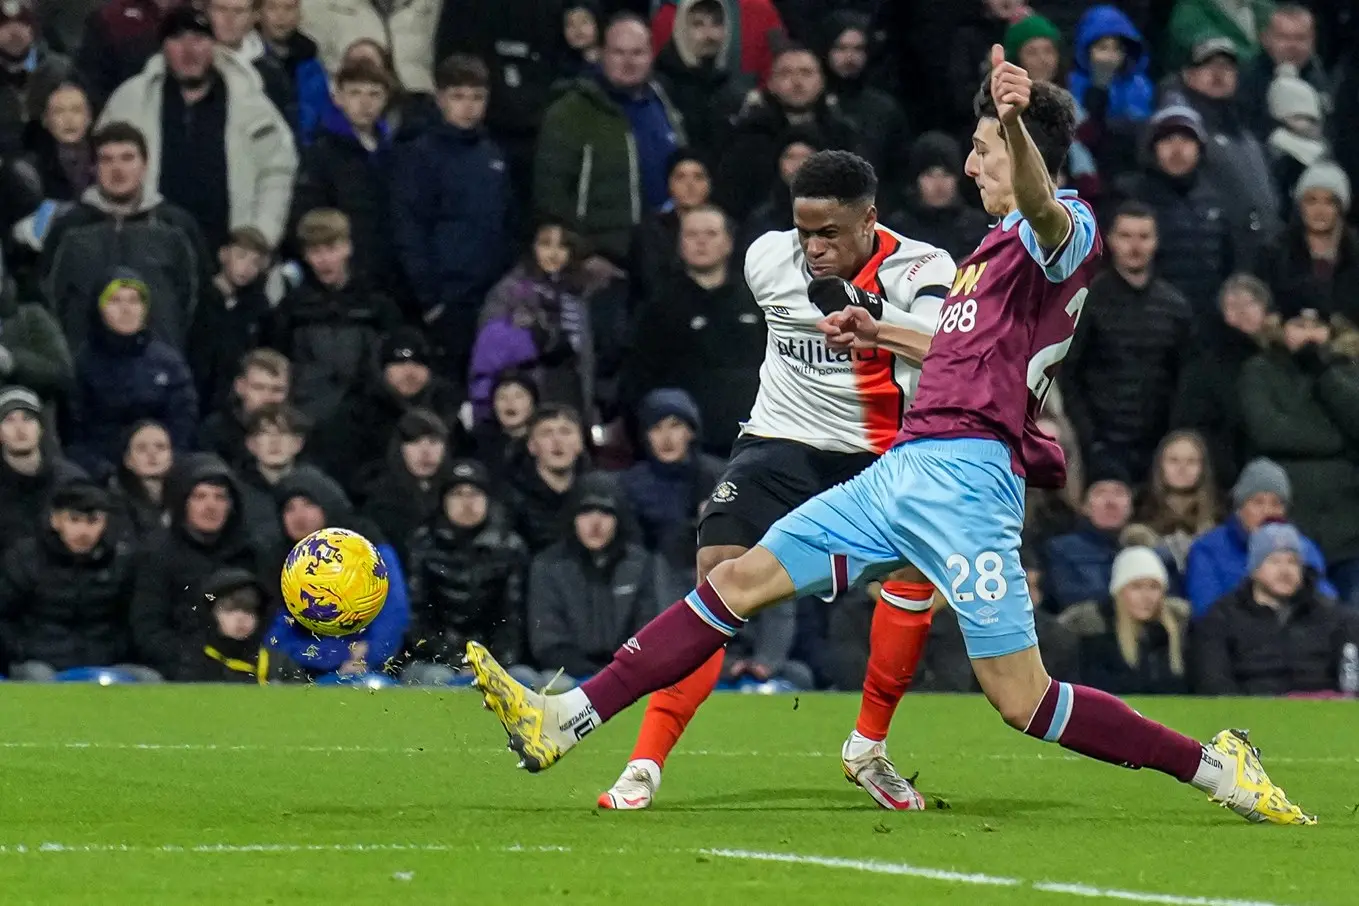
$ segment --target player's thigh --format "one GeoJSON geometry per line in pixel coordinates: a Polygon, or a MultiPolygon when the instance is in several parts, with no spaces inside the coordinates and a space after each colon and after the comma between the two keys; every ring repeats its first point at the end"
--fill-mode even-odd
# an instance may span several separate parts
{"type": "Polygon", "coordinates": [[[1050,680],[1036,645],[1012,653],[991,657],[972,658],[971,662],[981,690],[1007,723],[1021,730],[1025,728],[1047,691],[1050,680]]]}
{"type": "Polygon", "coordinates": [[[916,566],[955,609],[970,658],[990,658],[1014,653],[1036,645],[1032,608],[1019,556],[1023,511],[1023,482],[1012,472],[1007,447],[995,441],[957,439],[910,443],[893,449],[883,459],[890,464],[891,509],[889,521],[901,560],[916,566]]]}
{"type": "MultiPolygon", "coordinates": [[[[743,437],[736,442],[731,459],[711,495],[704,503],[699,525],[699,548],[753,548],[773,523],[824,488],[814,457],[827,455],[797,442],[769,438],[743,437]]],[[[713,559],[712,565],[722,561],[713,559]]]]}

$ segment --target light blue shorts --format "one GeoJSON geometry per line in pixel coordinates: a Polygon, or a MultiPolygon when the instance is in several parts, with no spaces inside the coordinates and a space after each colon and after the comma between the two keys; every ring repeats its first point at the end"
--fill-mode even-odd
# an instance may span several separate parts
{"type": "Polygon", "coordinates": [[[893,448],[856,477],[809,500],[774,524],[760,542],[787,570],[800,595],[817,594],[828,600],[853,583],[881,578],[907,563],[916,566],[947,597],[958,616],[970,658],[996,657],[1036,646],[1033,610],[1019,556],[1024,512],[1025,482],[1012,471],[1009,447],[994,439],[920,439],[893,448]]]}

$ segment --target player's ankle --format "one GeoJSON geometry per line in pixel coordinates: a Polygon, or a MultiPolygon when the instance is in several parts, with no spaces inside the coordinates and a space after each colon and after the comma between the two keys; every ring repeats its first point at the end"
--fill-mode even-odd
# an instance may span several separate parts
{"type": "Polygon", "coordinates": [[[564,750],[571,748],[582,738],[603,723],[588,697],[580,687],[562,693],[545,696],[545,728],[557,744],[564,750]]]}
{"type": "Polygon", "coordinates": [[[662,765],[653,759],[641,758],[633,758],[628,763],[628,768],[634,767],[646,772],[651,777],[653,789],[658,790],[661,783],[662,775],[662,765]]]}
{"type": "Polygon", "coordinates": [[[861,756],[884,741],[881,739],[875,739],[862,733],[856,728],[845,742],[842,751],[843,758],[851,760],[861,756]]]}

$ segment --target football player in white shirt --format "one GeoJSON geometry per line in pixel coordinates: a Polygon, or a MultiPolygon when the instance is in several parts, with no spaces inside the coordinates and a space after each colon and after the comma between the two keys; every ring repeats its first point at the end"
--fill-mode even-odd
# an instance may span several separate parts
{"type": "MultiPolygon", "coordinates": [[[[816,325],[825,315],[849,304],[869,304],[878,318],[931,336],[957,269],[948,254],[932,246],[911,240],[878,224],[876,206],[859,207],[836,200],[873,198],[878,182],[870,164],[849,152],[826,150],[806,160],[792,184],[795,230],[767,233],[749,248],[745,270],[748,286],[767,318],[768,338],[758,395],[726,470],[703,510],[699,530],[698,574],[700,582],[718,563],[738,557],[757,543],[772,523],[815,495],[858,474],[891,446],[915,389],[924,348],[912,359],[878,350],[832,351],[816,325]]],[[[869,659],[857,725],[841,751],[844,773],[885,809],[922,809],[924,800],[888,759],[885,741],[890,720],[916,669],[930,625],[934,590],[930,584],[894,581],[895,575],[882,584],[872,622],[869,659]]],[[[719,681],[725,660],[721,651],[685,680],[650,697],[633,754],[621,776],[597,801],[602,808],[631,810],[649,807],[660,784],[663,763],[694,714],[719,681]]],[[[761,665],[752,665],[747,674],[763,680],[761,665]]]]}

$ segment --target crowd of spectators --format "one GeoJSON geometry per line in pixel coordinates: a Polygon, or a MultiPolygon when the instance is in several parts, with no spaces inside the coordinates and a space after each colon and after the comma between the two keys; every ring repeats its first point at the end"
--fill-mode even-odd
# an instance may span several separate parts
{"type": "MultiPolygon", "coordinates": [[[[1021,0],[397,0],[0,0],[0,673],[44,681],[100,666],[139,680],[258,681],[388,673],[415,684],[458,683],[454,657],[467,638],[480,638],[527,683],[563,686],[594,673],[638,626],[692,585],[696,521],[757,390],[766,330],[741,274],[745,248],[764,231],[791,227],[790,179],[817,149],[854,149],[879,170],[881,222],[964,259],[989,227],[963,170],[975,93],[994,42],[1035,77],[1067,85],[1079,104],[1079,139],[1061,176],[1100,211],[1107,253],[1044,421],[1072,462],[1066,490],[1029,493],[1024,558],[1045,658],[1054,674],[1122,693],[1354,694],[1359,673],[1359,239],[1351,181],[1359,177],[1359,12],[1340,0],[1125,0],[1117,5],[1021,0]],[[291,544],[325,524],[361,530],[392,560],[392,592],[380,619],[357,636],[335,641],[301,636],[279,611],[277,573],[291,544]]],[[[871,601],[852,591],[830,606],[804,600],[763,617],[728,655],[728,681],[763,688],[858,688],[865,665],[871,601]]],[[[972,689],[956,621],[942,599],[917,689],[972,689]]]]}

